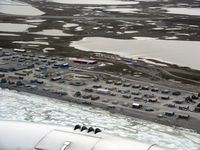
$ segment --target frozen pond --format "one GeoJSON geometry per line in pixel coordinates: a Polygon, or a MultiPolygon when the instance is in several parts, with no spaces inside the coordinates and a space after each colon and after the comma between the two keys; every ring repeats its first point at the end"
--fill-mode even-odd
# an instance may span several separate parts
{"type": "Polygon", "coordinates": [[[1,0],[0,3],[1,6],[2,4],[5,5],[26,5],[26,4],[21,2],[10,0],[1,0]]]}
{"type": "Polygon", "coordinates": [[[152,143],[156,143],[163,146],[171,148],[175,150],[200,150],[200,135],[189,131],[185,130],[176,129],[162,125],[137,119],[132,118],[117,114],[110,113],[102,110],[84,106],[72,104],[66,102],[48,98],[25,93],[19,93],[14,91],[4,90],[0,89],[0,97],[1,101],[0,106],[0,119],[11,120],[19,120],[23,121],[44,123],[60,125],[67,126],[73,126],[77,124],[83,124],[87,126],[92,126],[102,128],[103,132],[126,137],[152,143]]]}
{"type": "Polygon", "coordinates": [[[33,16],[43,15],[45,13],[39,10],[40,9],[35,8],[28,4],[9,0],[0,0],[0,13],[8,14],[13,15],[18,15],[33,16]]]}
{"type": "Polygon", "coordinates": [[[41,23],[47,20],[41,20],[43,19],[39,20],[26,20],[27,23],[41,23]]]}
{"type": "Polygon", "coordinates": [[[200,42],[198,41],[187,41],[165,40],[158,40],[151,38],[146,38],[136,37],[136,39],[125,40],[108,38],[100,37],[86,37],[79,41],[75,41],[70,44],[71,47],[85,51],[103,52],[116,54],[119,55],[123,57],[132,58],[140,58],[138,57],[147,58],[151,58],[160,60],[176,64],[183,66],[187,66],[195,69],[199,69],[200,71],[200,58],[199,60],[200,52],[200,42]]]}
{"type": "Polygon", "coordinates": [[[105,11],[113,12],[126,13],[136,13],[141,10],[134,8],[107,8],[109,9],[105,9],[105,11]]]}
{"type": "Polygon", "coordinates": [[[167,8],[165,9],[169,12],[166,12],[172,14],[176,14],[189,15],[200,16],[200,8],[167,8]]]}
{"type": "Polygon", "coordinates": [[[133,4],[137,4],[140,2],[134,1],[128,1],[112,0],[45,0],[47,1],[59,3],[68,4],[76,4],[91,5],[126,5],[133,4]]]}
{"type": "Polygon", "coordinates": [[[16,34],[14,34],[2,33],[0,33],[0,36],[20,36],[16,34]]]}
{"type": "Polygon", "coordinates": [[[72,23],[67,23],[63,25],[63,28],[68,28],[80,26],[78,24],[72,23]]]}
{"type": "Polygon", "coordinates": [[[48,30],[44,30],[40,32],[35,32],[31,34],[35,34],[42,35],[53,36],[73,36],[73,34],[67,34],[62,31],[63,30],[51,29],[46,29],[48,30]]]}
{"type": "MultiPolygon", "coordinates": [[[[33,43],[33,45],[36,44],[36,46],[39,45],[49,45],[49,43],[48,42],[34,41],[15,41],[12,43],[23,44],[31,44],[32,45],[33,43]]],[[[29,45],[29,46],[30,46],[30,45],[29,45]]]]}
{"type": "Polygon", "coordinates": [[[21,24],[7,23],[0,23],[0,31],[5,32],[25,32],[30,28],[36,27],[36,26],[25,24],[21,24]]]}

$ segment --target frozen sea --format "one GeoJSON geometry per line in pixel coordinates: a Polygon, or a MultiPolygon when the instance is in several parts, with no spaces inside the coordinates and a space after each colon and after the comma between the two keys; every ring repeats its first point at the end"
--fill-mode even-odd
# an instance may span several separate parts
{"type": "Polygon", "coordinates": [[[98,127],[102,129],[104,133],[109,133],[114,135],[126,137],[139,140],[146,142],[152,143],[156,143],[159,145],[171,148],[177,150],[200,150],[200,135],[188,130],[184,129],[175,129],[171,127],[166,126],[129,117],[117,114],[112,114],[106,111],[99,109],[73,104],[66,102],[58,100],[26,93],[12,91],[5,89],[0,89],[0,119],[7,120],[19,120],[23,121],[44,123],[65,126],[73,126],[77,124],[82,124],[82,125],[98,127]]]}

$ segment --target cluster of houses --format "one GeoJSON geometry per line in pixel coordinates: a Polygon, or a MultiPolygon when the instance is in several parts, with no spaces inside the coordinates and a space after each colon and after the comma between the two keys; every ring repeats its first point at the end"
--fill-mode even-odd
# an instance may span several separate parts
{"type": "MultiPolygon", "coordinates": [[[[153,87],[147,86],[143,86],[139,84],[123,83],[120,81],[107,80],[105,84],[113,84],[114,86],[105,87],[105,88],[100,84],[95,84],[90,88],[88,87],[83,90],[84,92],[79,91],[74,94],[75,97],[81,97],[84,99],[98,100],[102,97],[100,96],[103,95],[102,101],[103,103],[107,103],[111,102],[111,104],[115,105],[120,104],[125,107],[130,107],[130,106],[135,109],[139,109],[147,111],[154,111],[156,110],[152,107],[148,107],[144,104],[147,103],[160,103],[160,101],[156,97],[154,93],[158,93],[160,89],[153,87]],[[133,87],[129,90],[125,89],[120,89],[118,85],[122,85],[122,87],[133,87]],[[121,97],[123,102],[120,102],[120,100],[119,96],[121,97]],[[113,100],[112,96],[116,96],[113,100]],[[108,97],[105,98],[105,96],[110,96],[110,98],[108,97]],[[130,103],[132,99],[134,102],[130,103]],[[138,103],[135,101],[141,102],[143,103],[138,103]],[[140,98],[138,98],[138,95],[140,95],[140,98]],[[141,91],[145,91],[145,92],[141,92],[141,91]],[[134,90],[137,89],[137,91],[134,90]],[[133,97],[133,99],[130,98],[133,97]],[[128,100],[130,101],[125,101],[128,100]]],[[[184,100],[174,100],[173,102],[173,98],[170,98],[169,93],[171,93],[171,95],[175,97],[179,97],[182,93],[178,91],[174,91],[170,92],[169,90],[165,89],[160,91],[160,94],[164,94],[158,98],[162,100],[169,100],[169,104],[166,105],[167,107],[172,108],[177,108],[182,111],[185,111],[182,113],[178,113],[177,116],[178,118],[187,119],[191,116],[187,114],[184,113],[187,111],[200,112],[200,103],[196,105],[196,107],[192,110],[188,108],[190,107],[185,105],[189,104],[195,104],[199,101],[195,101],[200,98],[200,92],[196,95],[194,94],[185,98],[184,100]],[[176,104],[185,104],[183,105],[177,105],[176,107],[176,104]]],[[[169,116],[176,116],[175,111],[165,111],[164,115],[169,116]]],[[[158,114],[158,117],[163,117],[163,115],[163,114],[158,114]]]]}
{"type": "MultiPolygon", "coordinates": [[[[108,80],[103,84],[101,85],[102,81],[97,78],[92,81],[96,82],[100,82],[100,84],[94,84],[87,87],[87,82],[83,81],[72,81],[68,82],[70,86],[84,86],[84,90],[76,91],[73,97],[95,101],[96,100],[100,100],[104,103],[109,103],[113,105],[120,105],[124,107],[130,107],[134,109],[143,110],[149,112],[156,111],[155,107],[150,107],[145,104],[150,103],[154,106],[154,104],[160,103],[162,101],[169,102],[166,106],[171,109],[176,108],[181,111],[191,111],[191,109],[184,104],[191,104],[195,105],[194,112],[200,112],[200,103],[196,100],[200,99],[200,93],[191,95],[181,99],[173,99],[173,97],[177,97],[183,94],[179,91],[171,91],[167,89],[161,89],[157,88],[152,85],[148,86],[139,84],[134,84],[130,82],[124,82],[120,81],[108,80]],[[103,85],[106,84],[106,87],[103,85]]],[[[23,86],[32,88],[36,88],[40,85],[44,84],[45,80],[42,79],[47,79],[51,82],[57,83],[64,83],[62,75],[62,71],[70,67],[75,63],[90,65],[94,65],[98,63],[96,60],[79,59],[73,58],[67,60],[72,63],[66,63],[64,58],[58,57],[37,56],[31,53],[27,54],[27,51],[23,49],[14,49],[13,52],[1,51],[2,59],[1,57],[2,63],[0,60],[0,78],[0,84],[6,84],[19,86],[23,86]],[[32,73],[32,78],[24,78],[27,76],[31,75],[32,73]],[[28,80],[26,85],[22,80],[28,80]],[[13,74],[9,74],[10,71],[13,74]]],[[[68,93],[64,91],[56,91],[56,90],[51,93],[62,96],[68,95],[68,93]]],[[[175,111],[165,111],[164,115],[169,116],[176,116],[175,111]]],[[[180,118],[188,119],[189,115],[182,113],[177,116],[180,118]]],[[[49,92],[49,89],[43,87],[43,91],[49,92]]],[[[164,117],[163,114],[158,114],[158,117],[164,117]]],[[[130,60],[123,60],[129,64],[130,60]]],[[[76,88],[73,89],[76,90],[76,88]]]]}

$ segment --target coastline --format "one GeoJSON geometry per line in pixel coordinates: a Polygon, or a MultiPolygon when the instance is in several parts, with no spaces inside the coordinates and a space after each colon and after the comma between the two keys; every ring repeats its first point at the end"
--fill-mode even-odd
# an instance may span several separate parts
{"type": "Polygon", "coordinates": [[[153,122],[164,125],[176,128],[182,128],[191,130],[192,132],[196,132],[199,134],[200,134],[200,130],[199,126],[200,120],[195,117],[190,117],[188,121],[184,120],[175,118],[166,117],[162,118],[158,118],[156,114],[152,113],[150,114],[147,112],[142,111],[140,110],[132,109],[121,107],[118,105],[107,105],[107,104],[96,101],[86,100],[75,98],[72,97],[67,95],[68,96],[59,96],[55,94],[48,92],[42,91],[41,89],[33,90],[29,89],[25,87],[20,87],[5,85],[0,84],[0,87],[3,89],[16,90],[14,91],[20,92],[24,92],[37,95],[51,98],[81,105],[85,105],[93,107],[101,108],[102,109],[110,112],[132,117],[135,118],[148,121],[153,122]]]}

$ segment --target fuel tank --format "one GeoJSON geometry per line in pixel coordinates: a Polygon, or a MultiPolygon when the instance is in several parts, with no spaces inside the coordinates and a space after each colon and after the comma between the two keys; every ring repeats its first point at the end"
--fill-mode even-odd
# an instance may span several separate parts
{"type": "Polygon", "coordinates": [[[68,127],[64,127],[42,124],[32,123],[13,121],[0,121],[0,149],[3,150],[170,150],[165,148],[160,147],[155,144],[151,144],[125,138],[115,136],[107,134],[103,134],[100,129],[95,128],[91,127],[87,127],[78,125],[74,128],[68,127]]]}

